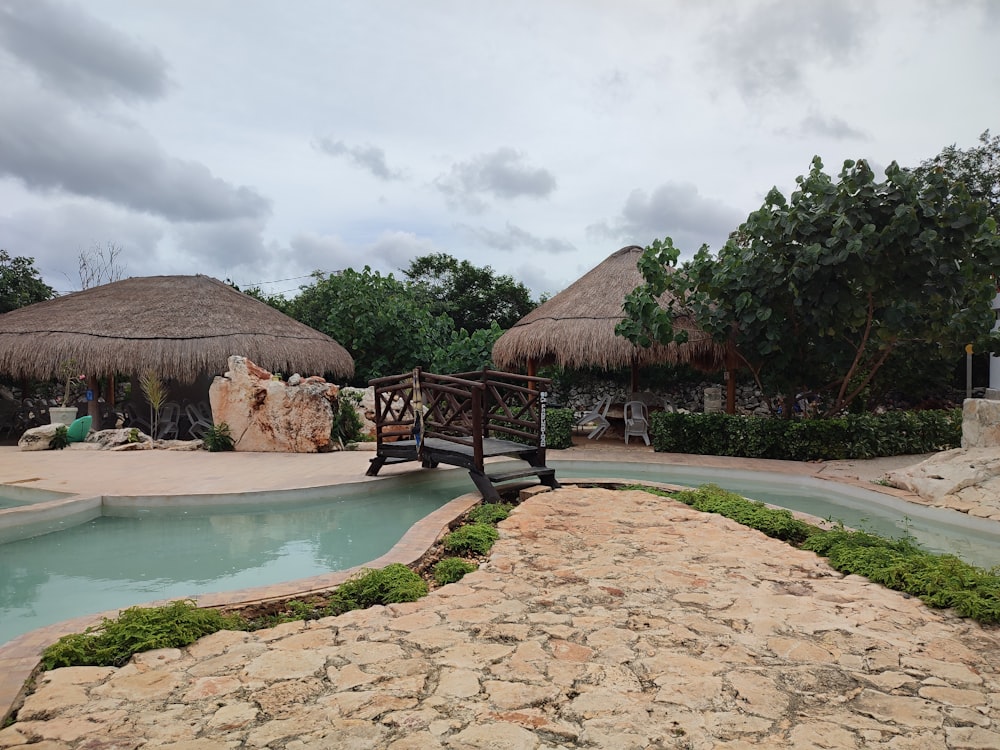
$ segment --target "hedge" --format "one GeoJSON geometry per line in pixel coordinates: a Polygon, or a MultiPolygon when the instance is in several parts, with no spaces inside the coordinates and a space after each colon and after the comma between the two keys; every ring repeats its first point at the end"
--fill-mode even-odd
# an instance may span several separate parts
{"type": "Polygon", "coordinates": [[[933,452],[958,447],[961,442],[962,409],[951,410],[892,411],[881,414],[852,414],[830,419],[782,419],[722,414],[690,414],[655,412],[651,414],[651,437],[655,451],[807,461],[813,460],[860,459],[876,457],[933,452]]]}
{"type": "Polygon", "coordinates": [[[573,410],[568,408],[550,408],[545,411],[546,419],[546,448],[563,449],[572,447],[572,439],[575,416],[573,410]]]}

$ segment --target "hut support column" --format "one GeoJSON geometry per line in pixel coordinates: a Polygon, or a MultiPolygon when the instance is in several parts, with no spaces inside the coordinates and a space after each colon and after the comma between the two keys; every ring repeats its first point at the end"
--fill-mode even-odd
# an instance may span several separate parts
{"type": "Polygon", "coordinates": [[[631,365],[630,390],[630,394],[634,394],[639,392],[639,367],[637,359],[633,358],[631,365]]]}
{"type": "MultiPolygon", "coordinates": [[[[530,358],[527,361],[527,375],[530,377],[535,377],[537,372],[537,360],[530,358]]],[[[529,381],[528,386],[529,390],[534,390],[535,386],[533,381],[529,381]]]]}
{"type": "Polygon", "coordinates": [[[97,376],[92,375],[88,375],[86,379],[86,387],[89,393],[92,394],[92,398],[87,401],[87,410],[88,414],[92,419],[92,428],[96,430],[101,430],[101,419],[99,398],[100,394],[100,384],[97,376]]]}

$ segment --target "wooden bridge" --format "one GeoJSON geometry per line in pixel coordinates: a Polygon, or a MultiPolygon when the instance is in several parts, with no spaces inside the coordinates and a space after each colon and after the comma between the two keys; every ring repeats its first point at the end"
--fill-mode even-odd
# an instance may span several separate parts
{"type": "Polygon", "coordinates": [[[501,500],[496,484],[515,479],[537,476],[541,483],[554,488],[559,486],[553,469],[545,467],[545,400],[552,381],[544,378],[487,370],[449,375],[430,374],[418,368],[410,373],[371,380],[375,390],[375,414],[377,453],[366,474],[374,477],[384,465],[419,460],[424,468],[433,468],[442,463],[466,468],[484,499],[493,502],[501,500]],[[528,466],[512,471],[487,473],[486,458],[505,456],[525,461],[528,466]]]}

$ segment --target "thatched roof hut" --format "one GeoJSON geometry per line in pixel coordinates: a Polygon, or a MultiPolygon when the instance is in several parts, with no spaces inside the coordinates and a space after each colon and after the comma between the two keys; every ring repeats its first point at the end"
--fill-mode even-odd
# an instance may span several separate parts
{"type": "Polygon", "coordinates": [[[58,375],[62,364],[71,360],[79,371],[95,375],[152,371],[163,377],[191,383],[201,375],[226,372],[229,355],[244,356],[267,370],[286,373],[352,375],[355,367],[351,356],[338,342],[212,277],[198,275],[130,278],[41,302],[0,315],[0,371],[15,377],[45,379],[58,375]]]}
{"type": "Polygon", "coordinates": [[[644,282],[636,264],[643,250],[636,245],[620,249],[575,282],[524,317],[498,339],[493,348],[493,361],[498,367],[511,369],[527,365],[530,372],[534,365],[555,364],[569,368],[596,367],[610,370],[664,363],[688,363],[706,370],[719,369],[725,360],[725,348],[718,345],[686,315],[675,318],[674,326],[688,331],[689,339],[686,344],[654,345],[648,348],[637,347],[623,337],[615,335],[615,326],[623,319],[622,305],[627,294],[644,282]]]}

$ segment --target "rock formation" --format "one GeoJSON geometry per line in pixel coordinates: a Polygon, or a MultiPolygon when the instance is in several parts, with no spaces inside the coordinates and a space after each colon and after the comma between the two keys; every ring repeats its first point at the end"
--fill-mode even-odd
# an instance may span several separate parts
{"type": "Polygon", "coordinates": [[[915,493],[930,505],[948,508],[980,517],[1000,520],[1000,401],[981,399],[966,399],[963,406],[962,447],[938,453],[913,467],[888,473],[887,480],[892,486],[915,493]]]}
{"type": "Polygon", "coordinates": [[[230,356],[226,375],[215,377],[209,393],[214,423],[228,426],[237,451],[294,452],[309,453],[330,451],[340,447],[331,437],[334,413],[337,407],[338,388],[319,377],[291,377],[288,383],[272,378],[271,374],[243,357],[230,356]]]}
{"type": "Polygon", "coordinates": [[[53,439],[58,429],[66,426],[59,423],[53,423],[39,426],[26,430],[18,440],[18,446],[21,451],[30,451],[49,450],[53,439]]]}

